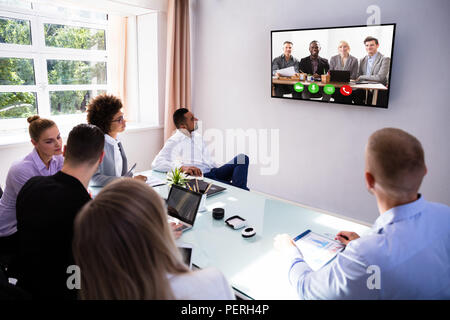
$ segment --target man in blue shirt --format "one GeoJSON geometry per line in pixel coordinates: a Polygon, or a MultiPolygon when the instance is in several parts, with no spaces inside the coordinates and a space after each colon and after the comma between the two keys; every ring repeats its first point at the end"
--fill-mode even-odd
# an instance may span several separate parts
{"type": "Polygon", "coordinates": [[[380,214],[369,234],[361,237],[354,232],[340,231],[335,238],[346,245],[346,249],[327,265],[314,272],[303,259],[302,254],[287,235],[276,236],[275,247],[281,249],[291,257],[289,272],[289,280],[296,289],[301,299],[450,299],[450,207],[437,203],[428,202],[417,192],[427,171],[424,160],[424,154],[421,144],[415,137],[399,129],[385,128],[375,132],[369,139],[366,149],[366,159],[365,178],[368,191],[375,196],[380,214]]]}

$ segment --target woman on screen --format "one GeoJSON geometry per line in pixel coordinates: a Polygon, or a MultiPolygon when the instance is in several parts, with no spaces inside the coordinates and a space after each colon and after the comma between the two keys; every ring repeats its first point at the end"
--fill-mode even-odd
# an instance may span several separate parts
{"type": "Polygon", "coordinates": [[[330,62],[330,70],[350,71],[350,79],[356,79],[358,70],[358,61],[356,57],[350,55],[350,47],[347,41],[340,41],[338,47],[338,55],[331,57],[330,62]]]}
{"type": "Polygon", "coordinates": [[[167,214],[161,198],[153,189],[142,182],[132,179],[121,179],[106,186],[91,202],[87,203],[77,216],[75,221],[73,246],[74,258],[81,271],[81,286],[80,295],[81,299],[212,299],[234,299],[232,289],[220,271],[211,267],[192,272],[184,263],[174,240],[173,234],[167,221],[167,214]]]}

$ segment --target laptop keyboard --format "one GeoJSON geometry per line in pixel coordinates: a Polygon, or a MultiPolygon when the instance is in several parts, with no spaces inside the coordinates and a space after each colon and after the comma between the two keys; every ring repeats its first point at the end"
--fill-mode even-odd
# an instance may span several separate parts
{"type": "Polygon", "coordinates": [[[189,226],[182,224],[181,227],[180,227],[176,230],[181,231],[182,231],[188,228],[189,228],[189,226]]]}

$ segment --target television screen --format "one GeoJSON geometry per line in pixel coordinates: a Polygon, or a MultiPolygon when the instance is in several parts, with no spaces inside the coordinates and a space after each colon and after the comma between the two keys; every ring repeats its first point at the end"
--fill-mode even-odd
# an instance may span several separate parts
{"type": "Polygon", "coordinates": [[[271,32],[271,75],[272,79],[271,96],[277,98],[317,101],[324,103],[338,103],[371,107],[388,108],[389,88],[394,42],[395,24],[378,25],[286,30],[276,30],[271,32]]]}

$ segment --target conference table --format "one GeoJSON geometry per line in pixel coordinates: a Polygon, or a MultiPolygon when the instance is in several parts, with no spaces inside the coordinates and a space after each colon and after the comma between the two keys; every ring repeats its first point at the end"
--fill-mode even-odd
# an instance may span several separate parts
{"type": "MultiPolygon", "coordinates": [[[[358,84],[353,81],[347,82],[332,82],[324,83],[320,81],[313,81],[315,82],[307,81],[301,81],[298,79],[291,79],[287,77],[280,78],[272,78],[272,84],[276,84],[293,85],[300,82],[305,86],[306,91],[308,86],[312,83],[316,83],[319,87],[323,87],[328,84],[330,84],[337,88],[339,88],[345,85],[351,86],[352,90],[358,89],[365,90],[366,96],[366,101],[367,99],[369,90],[373,90],[372,101],[372,105],[376,105],[377,101],[378,93],[379,90],[388,90],[388,88],[382,84],[373,82],[365,83],[358,84]]],[[[272,95],[275,96],[274,92],[272,92],[272,95]]]]}
{"type": "MultiPolygon", "coordinates": [[[[286,233],[294,237],[308,229],[332,239],[338,232],[344,230],[357,232],[361,236],[370,230],[369,226],[326,213],[318,209],[314,209],[257,192],[244,190],[225,184],[205,178],[204,181],[228,188],[222,192],[211,196],[206,199],[206,211],[198,213],[193,228],[184,232],[178,242],[188,243],[193,246],[192,262],[194,266],[199,268],[214,267],[220,270],[225,276],[233,288],[237,296],[243,299],[287,299],[298,299],[297,293],[289,284],[287,275],[289,264],[280,252],[273,248],[274,237],[278,234],[286,233]],[[251,238],[245,238],[241,236],[242,229],[235,230],[227,226],[223,220],[236,214],[247,220],[248,225],[256,229],[256,235],[251,238]],[[212,209],[217,207],[225,208],[225,217],[221,220],[212,219],[212,209]]],[[[145,171],[138,173],[147,177],[165,180],[166,174],[154,171],[145,171]]],[[[163,198],[167,198],[170,187],[166,184],[154,187],[155,191],[163,198]]],[[[101,188],[91,188],[91,192],[95,195],[101,188]]]]}

